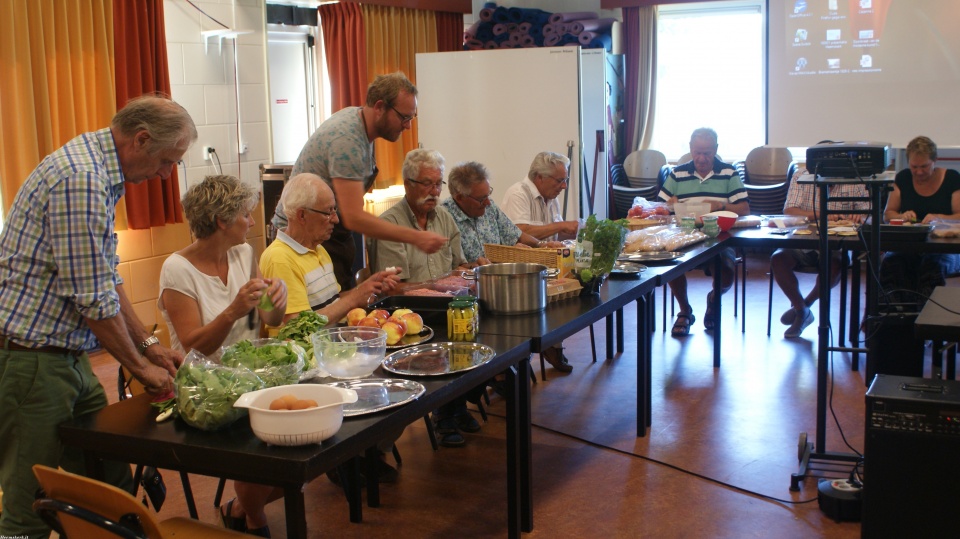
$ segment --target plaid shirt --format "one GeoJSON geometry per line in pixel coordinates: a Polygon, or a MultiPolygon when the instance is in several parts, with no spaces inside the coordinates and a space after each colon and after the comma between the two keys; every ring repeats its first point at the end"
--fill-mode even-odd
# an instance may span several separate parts
{"type": "Polygon", "coordinates": [[[482,216],[475,218],[467,216],[451,197],[441,202],[451,215],[460,231],[461,241],[464,256],[467,261],[474,262],[480,257],[485,255],[484,244],[495,244],[511,246],[516,245],[522,233],[518,227],[508,218],[492,200],[482,216]]]}
{"type": "Polygon", "coordinates": [[[114,289],[122,282],[117,272],[117,236],[114,230],[116,205],[124,193],[124,180],[111,130],[107,128],[78,136],[44,159],[28,177],[15,198],[0,238],[0,333],[18,344],[34,347],[55,346],[73,350],[91,350],[98,346],[97,340],[83,318],[103,319],[115,316],[120,312],[119,297],[114,289]]]}
{"type": "MultiPolygon", "coordinates": [[[[791,180],[783,211],[789,208],[797,208],[801,210],[819,213],[820,198],[815,185],[811,183],[797,183],[801,177],[810,174],[804,169],[799,169],[791,180]]],[[[863,183],[834,183],[829,186],[831,197],[862,197],[866,199],[868,195],[866,188],[863,183]]],[[[853,202],[829,202],[829,209],[834,210],[868,210],[870,205],[868,200],[853,202]]]]}

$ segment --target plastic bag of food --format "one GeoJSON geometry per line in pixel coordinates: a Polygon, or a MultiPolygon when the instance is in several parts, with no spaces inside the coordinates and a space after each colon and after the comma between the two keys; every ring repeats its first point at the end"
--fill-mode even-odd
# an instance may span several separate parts
{"type": "Polygon", "coordinates": [[[247,413],[245,408],[234,408],[233,404],[242,394],[264,388],[263,381],[252,371],[244,367],[228,367],[210,359],[198,352],[191,350],[177,372],[174,382],[179,415],[187,424],[199,429],[210,431],[226,427],[247,413]]]}
{"type": "Polygon", "coordinates": [[[643,197],[635,197],[632,206],[627,214],[627,218],[639,218],[643,219],[652,218],[669,218],[671,212],[669,206],[664,201],[649,201],[643,197]]]}
{"type": "Polygon", "coordinates": [[[257,374],[267,387],[271,387],[294,384],[298,383],[306,365],[304,349],[293,341],[281,341],[277,339],[257,339],[241,341],[221,349],[219,359],[222,364],[229,367],[245,367],[257,374]]]}

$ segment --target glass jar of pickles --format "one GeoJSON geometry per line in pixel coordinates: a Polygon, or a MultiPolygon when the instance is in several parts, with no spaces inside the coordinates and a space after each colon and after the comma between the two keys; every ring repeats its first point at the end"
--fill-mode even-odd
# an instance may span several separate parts
{"type": "Polygon", "coordinates": [[[454,341],[465,341],[472,342],[476,340],[476,336],[479,328],[479,311],[477,303],[477,298],[472,296],[460,296],[449,303],[447,311],[447,335],[449,340],[454,341]]]}

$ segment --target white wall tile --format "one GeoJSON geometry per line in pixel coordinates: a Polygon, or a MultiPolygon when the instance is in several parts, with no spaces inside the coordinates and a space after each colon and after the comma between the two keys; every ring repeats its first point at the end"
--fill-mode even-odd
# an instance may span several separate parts
{"type": "Polygon", "coordinates": [[[171,85],[171,93],[173,100],[183,106],[189,113],[193,119],[196,125],[203,125],[208,123],[204,98],[204,87],[201,85],[188,85],[179,84],[175,85],[171,85]]]}
{"type": "Polygon", "coordinates": [[[166,38],[168,42],[181,43],[201,43],[200,22],[201,14],[188,4],[179,0],[164,0],[164,17],[166,38]]]}
{"type": "Polygon", "coordinates": [[[184,44],[184,84],[225,84],[224,60],[219,51],[219,47],[214,43],[205,49],[203,44],[184,44]]]}
{"type": "Polygon", "coordinates": [[[267,79],[266,74],[265,51],[263,43],[257,45],[239,45],[238,49],[239,55],[238,61],[239,67],[239,80],[241,84],[266,84],[267,79]]]}
{"type": "MultiPolygon", "coordinates": [[[[247,146],[247,151],[239,157],[241,162],[263,162],[269,160],[269,130],[267,122],[243,122],[240,135],[247,146]]],[[[236,137],[236,133],[229,134],[234,141],[236,137]]]]}
{"type": "Polygon", "coordinates": [[[223,85],[205,85],[203,88],[204,100],[207,116],[206,123],[211,125],[220,124],[234,124],[237,120],[237,102],[234,85],[230,84],[223,85]]]}
{"type": "Polygon", "coordinates": [[[240,84],[240,119],[244,122],[268,122],[267,107],[266,85],[262,84],[240,84]]]}
{"type": "Polygon", "coordinates": [[[183,61],[183,48],[181,44],[167,41],[167,53],[168,69],[171,86],[178,85],[182,85],[184,80],[183,61]]]}

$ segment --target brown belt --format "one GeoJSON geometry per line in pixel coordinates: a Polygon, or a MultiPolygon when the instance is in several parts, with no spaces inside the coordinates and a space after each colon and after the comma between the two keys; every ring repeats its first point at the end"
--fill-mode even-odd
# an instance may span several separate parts
{"type": "Polygon", "coordinates": [[[71,350],[64,348],[52,346],[45,346],[32,348],[19,345],[11,341],[5,337],[0,337],[0,348],[12,351],[23,351],[37,353],[43,353],[60,355],[80,356],[83,352],[81,351],[71,350]]]}

